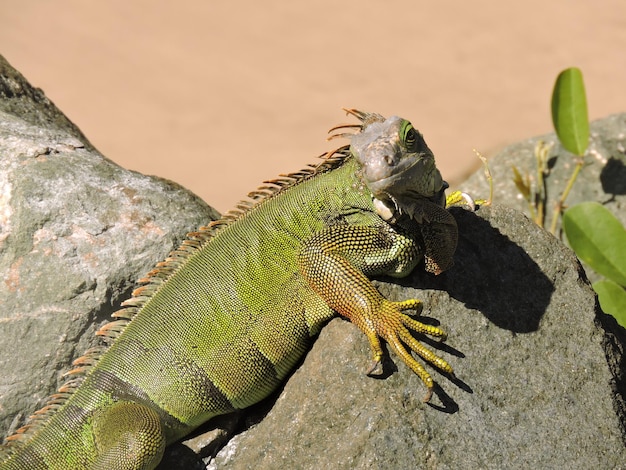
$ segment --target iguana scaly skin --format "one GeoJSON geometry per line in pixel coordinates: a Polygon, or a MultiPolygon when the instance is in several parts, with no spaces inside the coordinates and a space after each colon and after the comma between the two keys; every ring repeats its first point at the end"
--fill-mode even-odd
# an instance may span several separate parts
{"type": "Polygon", "coordinates": [[[328,154],[320,164],[269,182],[219,221],[190,234],[182,246],[150,272],[112,321],[98,332],[106,345],[86,351],[68,374],[72,377],[25,426],[7,439],[0,469],[152,469],[160,462],[165,446],[183,437],[211,417],[253,405],[275,390],[310,346],[323,325],[337,313],[350,319],[368,337],[376,366],[382,358],[381,337],[424,382],[430,398],[434,382],[410,350],[445,372],[452,373],[451,367],[418,342],[409,331],[445,338],[443,330],[416,321],[402,311],[422,308],[418,300],[391,302],[380,295],[366,276],[380,275],[405,276],[425,258],[425,269],[436,274],[450,267],[457,240],[457,226],[445,206],[445,184],[421,135],[404,119],[348,110],[361,121],[359,125],[342,125],[334,129],[354,127],[351,144],[328,154]]]}

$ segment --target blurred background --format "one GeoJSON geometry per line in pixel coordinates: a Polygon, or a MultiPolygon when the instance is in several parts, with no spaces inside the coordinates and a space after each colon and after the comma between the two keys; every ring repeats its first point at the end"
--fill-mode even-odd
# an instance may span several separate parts
{"type": "Polygon", "coordinates": [[[171,179],[190,189],[222,212],[263,181],[283,172],[295,171],[342,142],[325,142],[327,129],[347,120],[342,106],[406,117],[424,134],[444,176],[454,186],[480,165],[471,149],[475,148],[489,158],[508,143],[552,131],[549,107],[552,85],[559,71],[570,66],[580,67],[584,73],[591,120],[626,110],[626,3],[622,0],[527,0],[523,2],[390,0],[383,2],[320,0],[313,2],[266,0],[215,1],[109,0],[102,2],[79,0],[0,0],[0,53],[35,86],[40,87],[104,155],[127,168],[171,179]]]}

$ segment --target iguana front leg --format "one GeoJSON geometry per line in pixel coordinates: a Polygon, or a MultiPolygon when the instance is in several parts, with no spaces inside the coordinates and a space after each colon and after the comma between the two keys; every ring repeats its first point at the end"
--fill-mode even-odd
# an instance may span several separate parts
{"type": "Polygon", "coordinates": [[[301,272],[313,290],[333,309],[359,327],[366,335],[372,349],[375,363],[370,372],[380,363],[383,355],[380,341],[381,337],[422,380],[428,389],[424,402],[430,399],[434,384],[430,375],[419,362],[414,359],[406,347],[445,372],[452,373],[452,369],[448,363],[426,348],[412,336],[410,330],[445,339],[445,332],[438,328],[417,321],[402,312],[409,309],[421,310],[421,302],[416,299],[396,302],[385,299],[374,287],[367,276],[385,274],[400,277],[408,274],[420,260],[419,248],[413,239],[396,232],[387,227],[353,226],[331,226],[305,241],[298,260],[301,272]]]}

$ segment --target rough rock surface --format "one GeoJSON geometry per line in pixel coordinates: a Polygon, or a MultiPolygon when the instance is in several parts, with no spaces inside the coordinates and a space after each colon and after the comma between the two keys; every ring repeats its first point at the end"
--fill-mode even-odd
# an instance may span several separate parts
{"type": "Polygon", "coordinates": [[[615,374],[623,353],[613,332],[618,329],[614,320],[597,312],[594,295],[573,253],[518,212],[504,207],[481,208],[476,214],[455,210],[461,236],[453,267],[438,278],[418,271],[400,284],[379,283],[382,293],[396,299],[415,297],[425,300],[424,317],[438,320],[450,335],[445,345],[430,344],[455,367],[456,379],[432,372],[440,387],[429,405],[421,402],[425,387],[396,356],[386,367],[391,374],[383,381],[364,376],[371,355],[364,335],[347,322],[337,319],[324,328],[311,351],[261,421],[236,437],[220,452],[210,468],[433,468],[624,468],[624,389],[618,390],[615,374]],[[613,366],[608,365],[605,353],[610,356],[613,366]]]}
{"type": "Polygon", "coordinates": [[[0,428],[3,436],[18,425],[58,387],[61,373],[68,370],[70,361],[94,343],[94,332],[129,294],[135,280],[148,271],[182,240],[186,233],[219,215],[194,195],[173,183],[122,169],[98,153],[72,123],[39,91],[32,86],[0,56],[0,306],[0,428]]]}
{"type": "MultiPolygon", "coordinates": [[[[614,115],[592,122],[590,126],[590,143],[584,160],[585,166],[579,175],[566,201],[566,208],[581,202],[594,201],[604,204],[626,227],[626,113],[614,115]]],[[[509,146],[488,161],[494,182],[494,201],[498,204],[503,204],[529,214],[529,205],[521,196],[514,183],[512,167],[517,167],[521,174],[530,176],[534,188],[537,183],[537,167],[534,149],[539,141],[552,145],[548,158],[549,173],[545,180],[547,189],[546,220],[545,227],[550,227],[555,206],[562,194],[575,166],[577,157],[568,152],[561,146],[556,134],[550,133],[523,141],[509,146]]],[[[482,171],[478,171],[462,185],[462,189],[473,195],[488,195],[488,185],[482,171]]],[[[591,270],[587,270],[588,276],[595,281],[599,277],[591,270]]]]}
{"type": "MultiPolygon", "coordinates": [[[[278,394],[243,413],[248,428],[230,440],[209,465],[214,468],[622,468],[625,461],[624,424],[623,355],[624,337],[614,321],[598,312],[594,296],[572,252],[517,211],[497,206],[472,213],[456,209],[461,236],[453,268],[437,278],[417,270],[410,278],[377,284],[386,296],[397,299],[417,297],[425,301],[424,318],[440,322],[450,335],[446,344],[427,342],[454,366],[457,379],[432,372],[439,385],[430,405],[420,402],[425,392],[422,382],[395,357],[386,362],[382,381],[363,375],[371,357],[366,339],[354,326],[337,318],[326,326],[305,360],[278,394]]],[[[0,304],[4,306],[0,320],[0,398],[3,432],[16,413],[30,411],[54,387],[69,359],[84,350],[97,327],[130,291],[132,281],[152,266],[190,229],[207,220],[211,212],[196,198],[158,180],[122,170],[95,152],[76,128],[40,93],[31,87],[4,62],[0,61],[0,209],[0,304]]],[[[203,468],[181,444],[168,452],[162,468],[203,468]]]]}

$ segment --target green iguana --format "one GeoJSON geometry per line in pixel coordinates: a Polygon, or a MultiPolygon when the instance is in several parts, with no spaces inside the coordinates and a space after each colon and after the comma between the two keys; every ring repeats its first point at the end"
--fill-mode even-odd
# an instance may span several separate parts
{"type": "Polygon", "coordinates": [[[421,311],[420,300],[388,301],[375,289],[367,277],[376,275],[405,276],[424,259],[426,270],[437,274],[450,267],[457,242],[457,226],[446,207],[445,184],[421,135],[404,119],[347,109],[361,123],[343,124],[332,129],[356,128],[357,132],[335,134],[352,139],[350,144],[327,154],[321,163],[266,183],[220,220],[189,234],[187,240],[146,276],[110,322],[97,332],[106,345],[91,349],[77,360],[68,380],[31,421],[8,438],[0,459],[0,469],[152,469],[160,462],[165,447],[187,434],[212,417],[248,407],[274,392],[310,346],[323,325],[337,313],[349,319],[364,332],[373,350],[374,370],[382,357],[381,337],[424,382],[429,400],[433,389],[433,378],[408,351],[412,351],[449,375],[453,369],[413,337],[411,331],[445,339],[443,330],[417,321],[402,312],[411,309],[421,311]]]}

